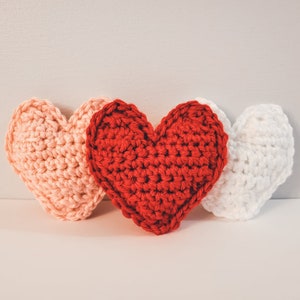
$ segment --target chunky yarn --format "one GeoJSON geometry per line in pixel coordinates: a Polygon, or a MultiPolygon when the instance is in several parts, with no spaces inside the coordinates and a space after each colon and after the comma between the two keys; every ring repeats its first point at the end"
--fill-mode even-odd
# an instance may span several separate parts
{"type": "Polygon", "coordinates": [[[86,160],[85,133],[87,127],[93,114],[109,101],[106,99],[92,99],[81,106],[68,121],[57,108],[47,101],[32,99],[21,104],[13,114],[6,137],[6,149],[8,160],[30,190],[40,202],[46,211],[60,219],[67,220],[79,220],[87,218],[104,196],[103,190],[99,188],[90,174],[86,160]]]}
{"type": "Polygon", "coordinates": [[[227,155],[227,134],[223,131],[223,126],[209,106],[200,104],[196,101],[192,101],[179,105],[164,118],[155,130],[142,113],[133,105],[127,104],[120,100],[115,100],[105,106],[93,116],[87,131],[87,157],[91,172],[100,186],[104,189],[115,205],[121,209],[124,215],[146,230],[158,234],[162,234],[177,228],[182,220],[207,194],[218,179],[226,163],[227,155]]]}
{"type": "Polygon", "coordinates": [[[262,104],[249,107],[241,114],[232,126],[223,111],[218,108],[215,104],[207,100],[199,98],[199,102],[209,105],[223,123],[225,131],[229,134],[228,147],[228,163],[224,169],[220,178],[208,195],[202,202],[203,207],[217,216],[235,220],[244,220],[249,219],[257,215],[262,207],[270,198],[280,184],[284,183],[287,178],[292,172],[294,149],[294,142],[293,133],[287,117],[283,112],[280,106],[272,104],[262,104]]]}

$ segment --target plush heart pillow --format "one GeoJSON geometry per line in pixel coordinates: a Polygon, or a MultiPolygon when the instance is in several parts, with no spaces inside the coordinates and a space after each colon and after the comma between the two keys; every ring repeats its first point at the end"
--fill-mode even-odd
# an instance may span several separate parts
{"type": "Polygon", "coordinates": [[[93,116],[87,131],[87,157],[91,172],[100,186],[104,189],[115,205],[121,209],[124,215],[146,230],[159,235],[175,229],[179,226],[180,222],[202,199],[211,189],[219,177],[226,163],[227,151],[227,134],[223,131],[223,126],[209,106],[200,104],[196,101],[192,101],[179,105],[168,114],[161,122],[155,130],[145,117],[136,107],[119,100],[115,100],[105,106],[93,116]]]}
{"type": "Polygon", "coordinates": [[[78,220],[87,218],[104,196],[103,190],[99,188],[90,174],[86,160],[85,133],[88,125],[93,114],[103,107],[110,99],[92,99],[81,106],[68,121],[57,108],[47,101],[32,99],[21,104],[13,114],[6,137],[6,148],[8,159],[14,169],[20,176],[30,190],[40,202],[45,210],[58,218],[66,220],[78,220]]]}
{"type": "Polygon", "coordinates": [[[289,123],[287,117],[278,105],[270,104],[262,104],[249,107],[241,114],[232,126],[223,111],[218,108],[214,103],[205,99],[197,98],[200,103],[208,104],[217,115],[222,122],[225,130],[229,134],[228,147],[228,163],[224,169],[220,178],[208,195],[202,202],[204,208],[218,216],[236,220],[245,220],[253,217],[258,214],[263,205],[269,200],[279,185],[283,183],[292,172],[294,149],[294,142],[292,128],[289,123]]]}

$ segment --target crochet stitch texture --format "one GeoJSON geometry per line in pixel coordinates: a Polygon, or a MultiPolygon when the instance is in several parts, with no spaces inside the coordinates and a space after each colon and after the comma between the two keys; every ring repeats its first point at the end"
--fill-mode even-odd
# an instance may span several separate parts
{"type": "Polygon", "coordinates": [[[104,191],[98,187],[90,173],[86,160],[85,132],[93,114],[109,101],[109,99],[92,99],[81,106],[71,117],[68,122],[57,108],[47,101],[43,100],[31,99],[21,104],[13,114],[6,137],[6,149],[8,160],[30,190],[40,202],[45,210],[59,219],[68,220],[79,220],[87,218],[104,196],[104,191]]]}
{"type": "Polygon", "coordinates": [[[145,117],[134,105],[126,103],[120,100],[115,100],[105,106],[93,116],[87,131],[87,157],[91,172],[100,186],[102,186],[115,205],[121,209],[124,215],[146,230],[158,234],[166,233],[177,228],[182,220],[202,199],[210,190],[219,177],[226,163],[227,151],[227,135],[224,131],[222,124],[207,105],[201,105],[196,101],[192,101],[179,105],[164,118],[155,130],[145,117]]]}
{"type": "Polygon", "coordinates": [[[262,104],[249,107],[240,115],[232,126],[230,122],[222,110],[217,107],[213,102],[201,98],[197,98],[200,103],[208,104],[217,115],[222,122],[225,130],[229,134],[228,147],[228,163],[225,167],[220,178],[208,195],[202,202],[203,207],[217,216],[235,220],[246,220],[251,218],[258,214],[263,205],[269,200],[279,185],[283,183],[292,172],[294,149],[294,143],[293,132],[287,117],[283,112],[280,106],[272,104],[262,104]]]}

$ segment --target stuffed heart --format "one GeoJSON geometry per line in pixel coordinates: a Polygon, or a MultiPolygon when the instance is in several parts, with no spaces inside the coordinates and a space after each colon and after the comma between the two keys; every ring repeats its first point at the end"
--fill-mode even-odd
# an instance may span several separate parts
{"type": "Polygon", "coordinates": [[[146,230],[159,235],[175,229],[179,226],[180,222],[201,200],[210,190],[219,177],[226,163],[227,151],[227,135],[224,131],[222,124],[208,106],[199,104],[196,100],[179,105],[166,116],[155,130],[142,113],[133,105],[127,104],[120,100],[116,100],[105,106],[93,116],[87,131],[87,157],[91,172],[97,181],[104,189],[114,204],[120,208],[124,215],[146,230]]]}
{"type": "Polygon", "coordinates": [[[25,102],[19,106],[13,115],[6,138],[6,148],[8,159],[14,169],[18,173],[29,189],[41,203],[45,210],[58,218],[66,220],[78,220],[87,218],[104,196],[104,192],[96,184],[88,169],[86,160],[85,133],[92,115],[108,102],[108,99],[92,99],[81,106],[68,121],[57,108],[47,101],[32,99],[25,102]]]}
{"type": "Polygon", "coordinates": [[[203,207],[217,216],[224,217],[229,219],[244,220],[251,218],[258,214],[261,208],[271,196],[280,184],[282,184],[292,172],[294,149],[294,142],[292,130],[287,117],[279,106],[271,104],[261,104],[247,108],[232,126],[224,113],[213,103],[205,99],[197,98],[201,102],[209,105],[223,123],[225,130],[229,134],[228,147],[228,163],[224,169],[220,178],[208,195],[202,202],[203,207]]]}

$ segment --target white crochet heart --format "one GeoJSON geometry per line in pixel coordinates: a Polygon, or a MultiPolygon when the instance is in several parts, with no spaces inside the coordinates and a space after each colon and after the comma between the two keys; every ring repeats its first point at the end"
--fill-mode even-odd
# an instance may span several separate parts
{"type": "Polygon", "coordinates": [[[201,103],[205,103],[209,105],[223,123],[225,131],[229,135],[228,146],[228,163],[214,187],[202,201],[202,205],[208,211],[212,212],[216,216],[236,220],[246,220],[251,218],[258,214],[263,205],[267,202],[280,184],[284,183],[287,178],[292,172],[294,151],[294,141],[292,128],[289,123],[287,117],[283,112],[280,106],[272,104],[262,104],[249,107],[240,115],[232,126],[230,122],[222,110],[220,109],[212,102],[202,98],[196,98],[201,103]]]}

